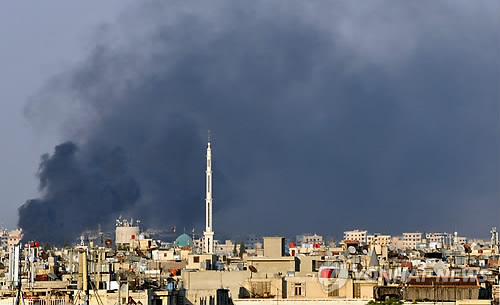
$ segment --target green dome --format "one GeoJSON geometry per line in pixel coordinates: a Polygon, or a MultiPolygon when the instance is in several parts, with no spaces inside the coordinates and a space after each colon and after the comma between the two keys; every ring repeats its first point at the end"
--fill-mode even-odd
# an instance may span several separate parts
{"type": "Polygon", "coordinates": [[[192,246],[193,246],[193,242],[192,238],[188,235],[186,234],[182,234],[177,238],[175,242],[177,246],[183,247],[192,246]]]}

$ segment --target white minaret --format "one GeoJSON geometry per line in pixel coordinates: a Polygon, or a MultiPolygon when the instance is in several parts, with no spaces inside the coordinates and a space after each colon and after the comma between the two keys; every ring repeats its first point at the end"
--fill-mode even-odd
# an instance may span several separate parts
{"type": "Polygon", "coordinates": [[[206,183],[206,227],[204,233],[203,253],[214,254],[214,242],[213,238],[214,234],[212,227],[212,179],[211,160],[211,156],[210,137],[208,141],[207,153],[206,157],[207,157],[206,183]]]}

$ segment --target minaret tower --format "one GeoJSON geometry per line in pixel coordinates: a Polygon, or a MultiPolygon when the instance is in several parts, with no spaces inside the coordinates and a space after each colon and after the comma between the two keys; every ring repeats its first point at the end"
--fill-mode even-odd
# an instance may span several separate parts
{"type": "Polygon", "coordinates": [[[211,153],[210,138],[209,136],[207,150],[207,156],[206,154],[207,159],[206,180],[206,227],[204,233],[203,253],[214,254],[214,243],[213,238],[214,234],[212,226],[212,180],[211,157],[211,153]]]}

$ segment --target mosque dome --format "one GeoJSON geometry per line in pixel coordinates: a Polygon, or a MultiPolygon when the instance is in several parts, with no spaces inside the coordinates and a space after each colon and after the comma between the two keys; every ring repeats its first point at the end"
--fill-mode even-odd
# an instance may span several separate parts
{"type": "Polygon", "coordinates": [[[192,238],[188,235],[187,234],[183,234],[178,237],[177,238],[175,242],[177,246],[182,247],[184,247],[193,246],[193,242],[192,238]]]}

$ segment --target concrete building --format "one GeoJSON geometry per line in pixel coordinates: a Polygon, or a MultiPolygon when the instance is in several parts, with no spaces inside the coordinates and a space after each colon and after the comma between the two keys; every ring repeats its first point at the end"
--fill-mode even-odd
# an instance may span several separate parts
{"type": "Polygon", "coordinates": [[[318,244],[323,245],[324,243],[324,241],[323,236],[322,236],[315,233],[313,234],[307,234],[297,235],[296,238],[296,243],[301,244],[318,244]]]}
{"type": "Polygon", "coordinates": [[[366,230],[354,230],[352,231],[345,231],[343,237],[344,237],[344,241],[350,240],[351,241],[358,241],[363,244],[364,242],[366,245],[367,241],[367,235],[368,235],[366,230]]]}
{"type": "Polygon", "coordinates": [[[140,221],[136,220],[136,221],[124,219],[120,216],[116,221],[115,236],[115,242],[118,248],[130,248],[132,243],[140,239],[140,221]]]}
{"type": "Polygon", "coordinates": [[[422,243],[422,233],[416,232],[412,233],[403,233],[403,248],[408,249],[416,249],[417,245],[421,243],[422,243]]]}
{"type": "Polygon", "coordinates": [[[452,246],[453,242],[453,236],[451,233],[441,232],[435,232],[431,233],[426,233],[425,235],[426,243],[430,244],[439,245],[439,244],[443,247],[448,247],[452,246]]]}
{"type": "Polygon", "coordinates": [[[8,232],[8,239],[7,244],[9,250],[19,244],[23,237],[23,234],[22,229],[16,229],[8,232]]]}
{"type": "Polygon", "coordinates": [[[392,242],[392,238],[391,235],[384,235],[379,233],[375,233],[373,234],[367,235],[367,243],[371,245],[389,246],[392,242]]]}
{"type": "Polygon", "coordinates": [[[218,244],[217,242],[215,249],[215,253],[219,255],[232,256],[235,249],[236,247],[236,252],[239,253],[241,243],[234,243],[230,240],[226,240],[223,244],[219,242],[218,244]]]}

